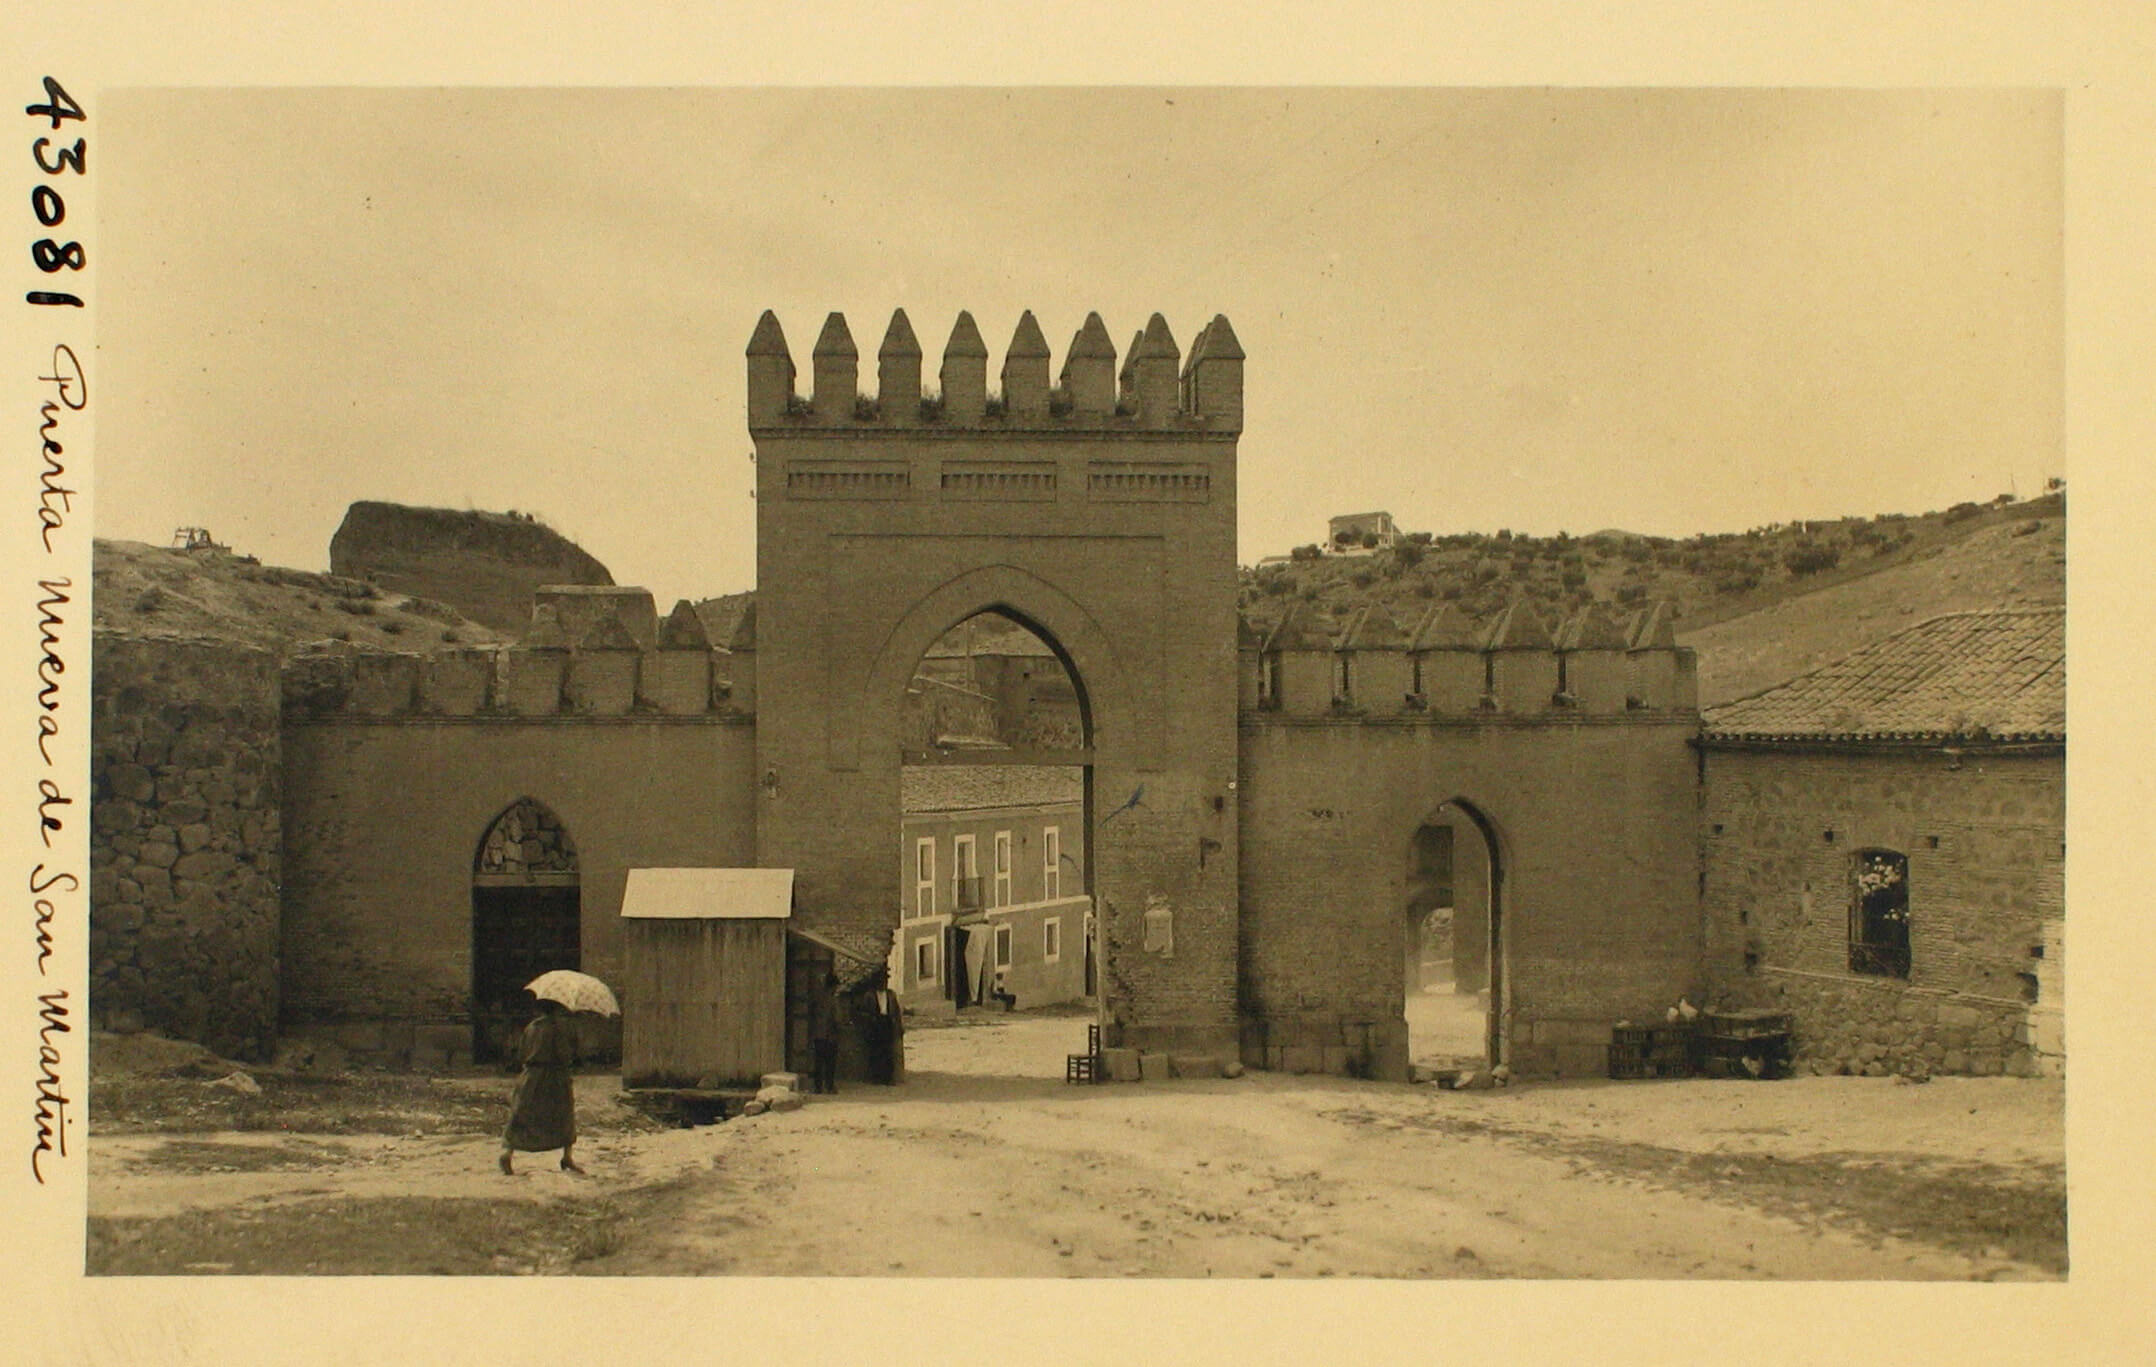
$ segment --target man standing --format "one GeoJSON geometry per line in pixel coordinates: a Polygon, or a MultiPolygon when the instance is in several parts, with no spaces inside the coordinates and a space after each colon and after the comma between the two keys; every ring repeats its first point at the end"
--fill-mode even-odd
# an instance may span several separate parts
{"type": "Polygon", "coordinates": [[[896,993],[889,989],[887,971],[879,967],[867,979],[859,1000],[863,1049],[869,1081],[890,1086],[897,1081],[902,1053],[902,1013],[896,993]]]}

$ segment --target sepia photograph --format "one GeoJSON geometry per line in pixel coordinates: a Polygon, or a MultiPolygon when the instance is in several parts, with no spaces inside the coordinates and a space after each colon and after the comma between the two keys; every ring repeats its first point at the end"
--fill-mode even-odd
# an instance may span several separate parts
{"type": "Polygon", "coordinates": [[[111,88],[97,109],[101,286],[88,815],[86,1272],[101,1275],[2061,1282],[2067,1278],[2065,99],[2058,90],[1080,86],[1063,88],[111,88]]]}

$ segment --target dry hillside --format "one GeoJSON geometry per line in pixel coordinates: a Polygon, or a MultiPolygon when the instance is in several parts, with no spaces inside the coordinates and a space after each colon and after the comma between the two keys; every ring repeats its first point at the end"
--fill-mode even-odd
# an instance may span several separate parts
{"type": "Polygon", "coordinates": [[[1803,594],[1692,631],[1679,630],[1679,641],[1698,651],[1701,704],[1709,706],[1762,691],[1911,625],[1945,613],[1991,608],[2061,603],[2065,601],[2065,529],[2063,516],[2021,519],[1988,526],[1900,565],[1803,594]]]}
{"type": "Polygon", "coordinates": [[[344,577],[261,565],[251,557],[212,548],[184,550],[100,539],[94,544],[94,622],[102,630],[206,637],[251,644],[282,652],[300,644],[330,638],[406,651],[501,640],[503,635],[441,604],[344,577]]]}
{"type": "Polygon", "coordinates": [[[1335,621],[1366,602],[1381,603],[1408,628],[1435,602],[1454,602],[1472,618],[1487,621],[1515,597],[1529,600],[1550,626],[1590,603],[1621,618],[1645,602],[1664,599],[1676,607],[1679,640],[1699,650],[1702,701],[1710,705],[1773,685],[1927,617],[1971,608],[2064,602],[2065,496],[2056,493],[2030,500],[1958,505],[1942,512],[1787,524],[1674,539],[1611,531],[1575,538],[1476,533],[1417,534],[1398,547],[1360,556],[1319,556],[1315,546],[1302,547],[1293,559],[1243,571],[1240,606],[1261,632],[1294,605],[1335,621]]]}

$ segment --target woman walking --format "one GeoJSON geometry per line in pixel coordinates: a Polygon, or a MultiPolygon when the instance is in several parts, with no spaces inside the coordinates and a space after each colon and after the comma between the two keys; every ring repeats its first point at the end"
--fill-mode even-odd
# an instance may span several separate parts
{"type": "Polygon", "coordinates": [[[577,1059],[573,1024],[561,1003],[543,998],[538,1002],[540,1014],[527,1026],[522,1043],[522,1074],[513,1093],[511,1115],[504,1133],[499,1163],[502,1173],[513,1175],[512,1152],[561,1149],[560,1169],[582,1175],[583,1171],[574,1161],[575,1121],[573,1070],[577,1059]]]}

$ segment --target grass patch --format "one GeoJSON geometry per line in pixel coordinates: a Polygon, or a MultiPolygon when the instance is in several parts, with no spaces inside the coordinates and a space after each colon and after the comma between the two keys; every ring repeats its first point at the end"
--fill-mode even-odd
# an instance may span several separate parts
{"type": "Polygon", "coordinates": [[[141,1159],[143,1165],[157,1170],[188,1173],[285,1171],[311,1169],[342,1164],[347,1158],[340,1150],[289,1140],[274,1144],[244,1144],[206,1140],[176,1139],[166,1141],[141,1159]]]}
{"type": "MultiPolygon", "coordinates": [[[[265,1071],[254,1074],[262,1091],[250,1096],[194,1079],[125,1075],[91,1078],[89,1109],[92,1127],[102,1134],[192,1134],[225,1131],[337,1134],[456,1135],[497,1133],[505,1122],[513,1080],[505,1075],[445,1078],[392,1073],[287,1074],[265,1071]]],[[[579,1131],[590,1134],[635,1132],[662,1127],[617,1102],[612,1076],[581,1080],[578,1090],[579,1131]]]]}
{"type": "Polygon", "coordinates": [[[1877,1236],[1904,1238],[1977,1258],[2003,1248],[2011,1258],[2064,1276],[2068,1265],[2066,1184],[2062,1164],[2010,1166],[1895,1154],[1834,1152],[1789,1157],[1751,1153],[1697,1153],[1648,1144],[1527,1132],[1472,1118],[1445,1116],[1379,1118],[1361,1110],[1334,1113],[1342,1120],[1507,1140],[1552,1152],[1582,1170],[1635,1179],[1669,1190],[1741,1204],[1799,1220],[1833,1222],[1877,1236]]]}
{"type": "Polygon", "coordinates": [[[609,1200],[540,1202],[500,1198],[383,1197],[316,1200],[257,1209],[194,1211],[158,1218],[93,1218],[88,1221],[86,1269],[91,1275],[168,1275],[193,1273],[252,1275],[509,1275],[558,1273],[621,1250],[628,1236],[623,1210],[609,1200]]]}

